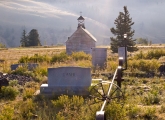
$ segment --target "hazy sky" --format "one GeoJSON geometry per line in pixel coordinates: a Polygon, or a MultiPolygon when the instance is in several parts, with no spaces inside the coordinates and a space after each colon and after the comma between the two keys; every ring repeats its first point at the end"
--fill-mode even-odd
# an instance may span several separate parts
{"type": "Polygon", "coordinates": [[[159,42],[165,41],[164,28],[165,30],[165,17],[164,13],[165,9],[165,0],[0,0],[0,13],[1,17],[0,21],[0,25],[16,25],[20,26],[33,27],[52,28],[61,29],[70,27],[76,30],[77,24],[77,19],[81,11],[86,20],[85,21],[86,28],[93,34],[99,35],[101,40],[101,37],[106,38],[113,36],[110,32],[110,28],[115,27],[114,20],[119,16],[119,12],[123,12],[123,6],[127,6],[130,16],[135,24],[132,26],[135,31],[135,38],[142,37],[148,38],[153,40],[159,42]]]}

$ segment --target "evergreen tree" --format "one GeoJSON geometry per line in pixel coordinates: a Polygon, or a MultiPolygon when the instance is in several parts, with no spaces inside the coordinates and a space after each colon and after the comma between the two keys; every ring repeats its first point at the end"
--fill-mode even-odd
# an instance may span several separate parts
{"type": "Polygon", "coordinates": [[[26,35],[26,31],[24,30],[23,29],[22,38],[21,36],[21,41],[20,42],[22,47],[27,47],[28,45],[28,40],[26,35]]]}
{"type": "Polygon", "coordinates": [[[29,46],[41,46],[41,43],[40,43],[38,31],[36,29],[32,29],[29,33],[28,40],[29,46]]]}
{"type": "Polygon", "coordinates": [[[114,23],[116,26],[116,28],[112,28],[110,29],[112,33],[113,34],[117,37],[113,37],[109,38],[111,39],[111,50],[115,53],[119,52],[118,51],[118,47],[124,47],[126,43],[127,49],[130,52],[136,51],[138,50],[136,46],[135,48],[136,42],[135,42],[136,40],[132,38],[134,34],[135,31],[130,29],[132,28],[131,27],[134,23],[133,21],[132,23],[132,18],[130,18],[130,15],[128,11],[126,6],[124,6],[124,13],[122,12],[120,12],[118,18],[117,17],[114,23]],[[124,40],[124,34],[127,34],[127,36],[126,40],[124,40]]]}

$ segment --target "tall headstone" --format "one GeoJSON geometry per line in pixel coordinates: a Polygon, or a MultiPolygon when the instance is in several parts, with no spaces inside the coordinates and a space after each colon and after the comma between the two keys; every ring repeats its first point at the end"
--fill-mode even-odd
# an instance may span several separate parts
{"type": "Polygon", "coordinates": [[[98,67],[104,68],[102,67],[106,67],[107,59],[107,48],[92,48],[92,65],[95,67],[100,66],[98,67]]]}
{"type": "Polygon", "coordinates": [[[48,68],[48,84],[42,84],[40,88],[40,93],[42,94],[46,94],[50,95],[52,94],[59,95],[63,94],[72,95],[87,95],[88,93],[88,89],[91,84],[91,72],[90,68],[72,67],[61,67],[57,68],[48,68]]]}

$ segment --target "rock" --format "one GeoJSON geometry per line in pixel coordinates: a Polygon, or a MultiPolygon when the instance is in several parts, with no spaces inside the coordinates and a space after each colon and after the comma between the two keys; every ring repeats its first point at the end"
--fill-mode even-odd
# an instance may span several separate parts
{"type": "Polygon", "coordinates": [[[4,75],[0,75],[0,80],[3,79],[7,79],[9,81],[14,80],[18,80],[18,84],[23,85],[27,82],[28,82],[32,81],[32,77],[28,76],[17,75],[13,74],[4,74],[6,75],[2,74],[4,75]]]}

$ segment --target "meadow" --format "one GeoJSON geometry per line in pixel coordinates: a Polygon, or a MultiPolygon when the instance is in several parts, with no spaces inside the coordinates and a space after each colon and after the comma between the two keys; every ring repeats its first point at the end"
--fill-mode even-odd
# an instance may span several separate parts
{"type": "MultiPolygon", "coordinates": [[[[35,92],[40,89],[40,85],[47,82],[47,68],[49,67],[72,66],[91,67],[92,78],[100,78],[106,81],[112,80],[105,76],[101,73],[113,73],[118,65],[118,54],[112,54],[108,47],[107,60],[107,66],[103,69],[97,68],[93,68],[91,61],[91,56],[86,54],[82,52],[74,53],[71,55],[66,55],[65,51],[65,47],[59,47],[45,48],[18,48],[0,49],[0,72],[11,74],[20,74],[26,76],[30,76],[33,78],[32,81],[28,82],[23,85],[19,85],[17,80],[10,80],[9,86],[3,86],[0,92],[0,120],[67,120],[94,120],[95,118],[96,111],[100,110],[96,103],[96,107],[91,110],[89,107],[90,105],[90,100],[88,96],[70,96],[64,95],[58,96],[54,95],[50,98],[46,97],[42,95],[35,95],[35,92]],[[28,71],[27,68],[21,67],[14,71],[10,71],[10,65],[16,63],[38,63],[40,66],[32,71],[28,71]]],[[[122,91],[124,95],[124,106],[113,101],[106,106],[105,110],[108,120],[165,120],[165,76],[160,76],[158,69],[161,64],[165,61],[165,51],[164,47],[156,48],[158,47],[140,47],[137,52],[128,54],[128,69],[125,71],[123,76],[124,80],[122,83],[122,91]],[[154,72],[154,76],[149,74],[154,72]]]]}

